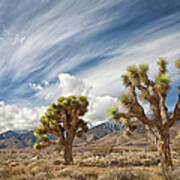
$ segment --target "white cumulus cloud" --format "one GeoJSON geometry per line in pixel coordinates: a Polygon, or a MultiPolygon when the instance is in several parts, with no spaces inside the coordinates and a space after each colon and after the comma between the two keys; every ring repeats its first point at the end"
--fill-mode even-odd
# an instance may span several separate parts
{"type": "Polygon", "coordinates": [[[36,95],[39,98],[43,98],[49,101],[54,101],[61,96],[65,96],[65,97],[73,95],[80,96],[80,95],[89,97],[88,98],[89,104],[89,110],[84,117],[85,120],[92,123],[94,125],[104,122],[108,120],[107,113],[107,111],[111,106],[118,105],[118,101],[117,98],[109,96],[99,96],[97,91],[86,81],[66,73],[63,73],[58,76],[59,77],[59,81],[55,84],[48,86],[40,91],[37,92],[36,95]]]}
{"type": "MultiPolygon", "coordinates": [[[[110,96],[99,96],[97,92],[84,80],[79,79],[73,75],[63,73],[58,76],[60,80],[56,84],[50,85],[47,84],[44,88],[40,88],[39,89],[40,85],[31,83],[31,88],[37,90],[36,95],[37,98],[43,98],[49,102],[54,101],[61,96],[65,96],[65,97],[73,95],[79,96],[82,95],[88,97],[89,104],[88,111],[83,118],[88,122],[94,125],[99,124],[108,120],[107,113],[108,109],[113,106],[118,104],[118,99],[110,96]]],[[[12,130],[31,130],[38,126],[40,122],[40,117],[46,112],[47,108],[46,106],[30,108],[24,107],[19,107],[16,105],[6,105],[2,100],[0,103],[0,133],[5,131],[12,130]]]]}
{"type": "Polygon", "coordinates": [[[39,123],[40,118],[45,112],[47,108],[48,107],[36,107],[32,109],[28,108],[25,107],[21,108],[16,105],[6,105],[2,100],[0,103],[0,133],[10,130],[31,130],[36,127],[39,123]]]}

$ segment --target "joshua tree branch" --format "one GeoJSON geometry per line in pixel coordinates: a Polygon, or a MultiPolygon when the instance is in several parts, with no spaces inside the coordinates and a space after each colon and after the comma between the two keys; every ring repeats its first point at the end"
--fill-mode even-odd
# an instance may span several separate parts
{"type": "Polygon", "coordinates": [[[62,140],[60,140],[63,145],[64,145],[65,140],[64,133],[64,129],[59,123],[58,127],[59,131],[57,132],[59,132],[59,136],[58,137],[62,140]]]}
{"type": "Polygon", "coordinates": [[[170,127],[169,128],[175,124],[176,122],[180,120],[180,85],[178,88],[178,100],[175,107],[174,112],[166,125],[166,127],[170,127]]]}
{"type": "Polygon", "coordinates": [[[130,113],[132,112],[126,113],[118,112],[116,116],[116,119],[126,118],[127,119],[137,118],[138,119],[144,124],[151,126],[153,125],[153,123],[150,119],[149,121],[148,118],[144,115],[146,114],[141,114],[137,112],[138,113],[130,113]]]}
{"type": "Polygon", "coordinates": [[[163,124],[167,123],[169,118],[168,117],[168,110],[165,104],[166,94],[160,93],[160,104],[159,105],[161,114],[161,118],[163,122],[162,121],[163,124]]]}
{"type": "Polygon", "coordinates": [[[145,114],[144,111],[143,107],[140,105],[137,99],[137,95],[135,91],[135,87],[131,85],[132,86],[128,86],[129,92],[130,90],[130,94],[133,98],[133,102],[134,101],[132,105],[131,104],[130,113],[132,113],[132,116],[137,118],[138,119],[143,123],[151,126],[152,124],[153,126],[153,122],[148,119],[145,114]]]}
{"type": "MultiPolygon", "coordinates": [[[[142,85],[138,85],[137,87],[142,93],[146,93],[148,97],[148,101],[150,104],[152,110],[154,114],[157,119],[161,119],[159,105],[159,99],[158,95],[154,96],[152,96],[149,92],[148,88],[142,85]]],[[[150,81],[147,85],[148,87],[151,86],[151,89],[154,89],[152,85],[153,83],[152,81],[150,84],[150,81]]],[[[155,89],[154,92],[155,94],[155,89]]]]}
{"type": "Polygon", "coordinates": [[[58,126],[54,129],[48,128],[50,127],[45,127],[45,130],[49,133],[58,137],[61,139],[61,143],[64,144],[64,138],[65,140],[64,135],[64,131],[61,125],[58,126]]]}
{"type": "Polygon", "coordinates": [[[150,140],[152,142],[150,143],[157,144],[159,138],[157,133],[155,129],[154,128],[149,126],[145,126],[145,130],[147,135],[147,140],[150,140]]]}

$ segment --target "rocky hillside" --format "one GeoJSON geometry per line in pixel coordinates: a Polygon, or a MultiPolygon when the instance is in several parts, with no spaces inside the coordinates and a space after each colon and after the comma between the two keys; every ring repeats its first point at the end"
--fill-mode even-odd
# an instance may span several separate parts
{"type": "Polygon", "coordinates": [[[30,147],[36,142],[36,138],[33,134],[33,131],[26,132],[22,133],[19,133],[15,131],[7,131],[7,132],[0,134],[0,148],[2,149],[7,148],[14,149],[30,147]]]}
{"type": "MultiPolygon", "coordinates": [[[[35,142],[36,142],[36,138],[33,134],[33,131],[22,132],[12,131],[7,131],[7,132],[0,134],[0,149],[6,149],[4,148],[12,149],[16,149],[23,148],[32,147],[35,142]]],[[[74,143],[74,146],[78,146],[82,144],[91,143],[95,142],[100,139],[113,132],[119,131],[121,128],[121,126],[119,124],[115,125],[113,123],[107,122],[108,123],[103,123],[90,129],[87,135],[84,135],[82,139],[76,139],[74,143]]]]}
{"type": "MultiPolygon", "coordinates": [[[[134,147],[139,148],[144,147],[149,145],[149,144],[143,131],[142,128],[138,129],[130,139],[125,138],[122,134],[122,126],[119,124],[115,124],[108,122],[107,123],[103,123],[90,129],[87,135],[85,135],[80,139],[75,139],[74,143],[74,147],[87,147],[99,145],[102,146],[109,145],[113,145],[116,147],[134,147]]],[[[36,138],[33,134],[33,131],[25,132],[8,131],[4,133],[0,134],[0,149],[16,149],[32,147],[35,142],[36,142],[36,138]]],[[[171,140],[172,144],[176,145],[180,145],[180,122],[173,127],[172,126],[171,133],[171,140]]]]}

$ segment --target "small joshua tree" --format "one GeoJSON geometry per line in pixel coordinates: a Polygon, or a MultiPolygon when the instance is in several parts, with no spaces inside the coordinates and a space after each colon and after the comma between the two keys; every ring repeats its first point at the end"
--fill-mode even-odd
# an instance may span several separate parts
{"type": "MultiPolygon", "coordinates": [[[[148,69],[148,65],[143,64],[138,67],[134,65],[127,68],[127,74],[122,75],[123,83],[127,89],[128,87],[128,93],[125,93],[120,96],[120,103],[126,108],[127,112],[120,112],[117,107],[112,107],[109,111],[109,115],[112,119],[117,120],[122,120],[122,121],[126,128],[126,135],[128,136],[132,135],[132,133],[139,125],[143,125],[147,135],[148,139],[156,145],[161,157],[162,172],[165,180],[171,180],[172,161],[171,157],[170,140],[170,129],[180,118],[180,87],[178,87],[178,100],[174,109],[173,113],[168,113],[168,109],[166,105],[165,101],[167,97],[167,93],[170,88],[170,79],[167,73],[167,61],[164,59],[160,59],[157,63],[159,67],[159,72],[157,76],[154,81],[149,79],[147,73],[148,69]],[[143,106],[144,102],[148,103],[151,109],[151,113],[149,115],[145,113],[143,106]]],[[[180,59],[176,63],[176,67],[180,69],[180,59]]]]}
{"type": "Polygon", "coordinates": [[[88,127],[86,122],[81,118],[87,111],[88,103],[87,98],[83,96],[78,97],[78,98],[74,96],[69,96],[71,97],[60,97],[57,101],[57,103],[51,103],[49,108],[45,114],[41,118],[41,123],[39,127],[38,127],[34,130],[34,134],[40,142],[34,144],[34,148],[36,149],[40,149],[48,146],[52,144],[56,145],[58,149],[60,148],[64,148],[64,159],[66,164],[74,163],[73,162],[72,151],[72,147],[73,141],[76,135],[79,139],[82,135],[88,131],[88,127]],[[53,134],[51,135],[57,136],[57,140],[53,140],[49,138],[48,134],[53,134]]]}

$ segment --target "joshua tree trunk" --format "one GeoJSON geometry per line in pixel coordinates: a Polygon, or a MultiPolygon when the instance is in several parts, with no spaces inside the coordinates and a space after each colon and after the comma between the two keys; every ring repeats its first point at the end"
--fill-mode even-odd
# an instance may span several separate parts
{"type": "Polygon", "coordinates": [[[161,139],[158,144],[158,149],[160,154],[161,160],[162,173],[163,173],[164,180],[172,180],[172,164],[171,154],[170,143],[169,131],[167,130],[165,130],[164,133],[161,133],[161,139]]]}
{"type": "Polygon", "coordinates": [[[152,128],[146,127],[146,133],[148,137],[148,139],[152,144],[156,144],[158,152],[159,152],[161,163],[162,172],[164,179],[165,180],[171,180],[171,174],[173,166],[171,156],[170,139],[169,130],[167,128],[163,130],[159,130],[159,131],[152,128]]]}
{"type": "Polygon", "coordinates": [[[65,149],[64,152],[64,159],[66,164],[72,164],[73,162],[72,151],[72,147],[74,136],[73,132],[72,134],[72,130],[70,127],[66,133],[65,149]]]}
{"type": "Polygon", "coordinates": [[[65,146],[64,155],[64,159],[66,164],[70,164],[73,163],[72,150],[72,143],[67,143],[65,146]]]}

